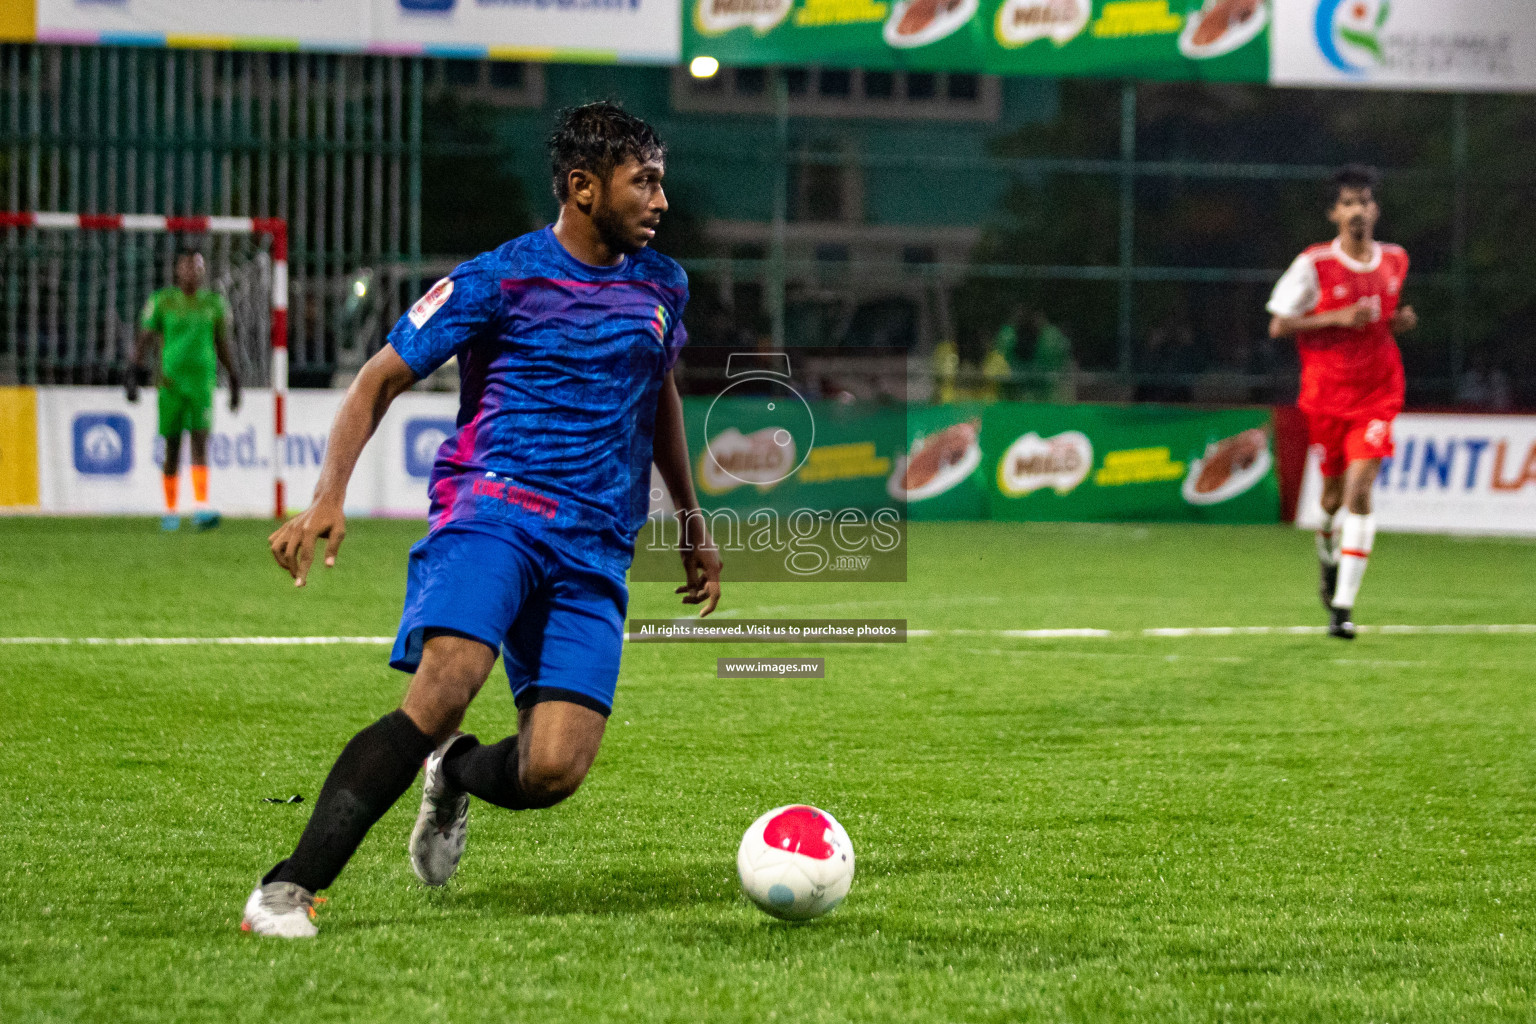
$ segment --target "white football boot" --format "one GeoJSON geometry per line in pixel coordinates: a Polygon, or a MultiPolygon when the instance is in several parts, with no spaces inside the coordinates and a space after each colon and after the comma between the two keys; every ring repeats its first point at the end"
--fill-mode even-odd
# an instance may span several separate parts
{"type": "Polygon", "coordinates": [[[442,766],[446,754],[464,734],[456,733],[425,759],[423,794],[417,819],[407,845],[413,870],[420,880],[430,886],[443,886],[456,871],[466,846],[469,794],[449,784],[442,766]]]}
{"type": "Polygon", "coordinates": [[[288,882],[274,882],[264,885],[258,885],[249,898],[245,907],[241,930],[259,935],[286,938],[311,938],[317,935],[314,904],[323,900],[297,884],[288,882]]]}

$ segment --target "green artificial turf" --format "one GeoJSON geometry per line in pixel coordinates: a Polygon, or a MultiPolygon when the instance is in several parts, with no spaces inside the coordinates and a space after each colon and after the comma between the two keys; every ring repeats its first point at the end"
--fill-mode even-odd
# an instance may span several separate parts
{"type": "MultiPolygon", "coordinates": [[[[1536,946],[1531,907],[1536,859],[1536,635],[1366,635],[1351,645],[1317,636],[1137,637],[1142,627],[1320,624],[1308,535],[1281,528],[994,524],[913,525],[908,584],[728,584],[722,612],[752,617],[897,617],[937,634],[899,646],[632,645],[605,744],[586,786],[561,808],[515,814],[475,805],[461,873],[441,892],[417,885],[404,855],[415,793],[381,821],[321,908],[319,941],[292,944],[239,933],[240,908],[257,876],[291,847],[310,809],[261,799],[314,794],[345,739],[397,701],[404,683],[377,646],[0,646],[0,835],[0,1020],[189,1021],[1529,1021],[1536,1017],[1536,946]],[[767,919],[738,894],[733,859],[741,831],[766,808],[800,800],[827,808],[849,829],[859,869],[848,901],[827,919],[798,927],[767,919]],[[825,680],[716,680],[716,656],[826,656],[825,680]],[[1028,640],[994,630],[1085,626],[1130,632],[1112,639],[1028,640]]],[[[264,553],[265,524],[233,521],[214,533],[160,536],[151,520],[0,520],[0,635],[52,637],[390,635],[402,601],[405,551],[421,523],[354,522],[339,565],[296,592],[264,553]]],[[[1364,624],[1536,623],[1536,544],[1382,536],[1357,611],[1364,624]]],[[[499,674],[471,710],[468,728],[499,739],[514,711],[499,674]]],[[[636,586],[631,615],[670,615],[669,587],[636,586]]]]}

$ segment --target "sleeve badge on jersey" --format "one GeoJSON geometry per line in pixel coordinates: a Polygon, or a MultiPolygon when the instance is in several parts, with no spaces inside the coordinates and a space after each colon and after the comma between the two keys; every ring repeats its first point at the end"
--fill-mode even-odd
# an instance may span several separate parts
{"type": "Polygon", "coordinates": [[[446,302],[453,292],[454,285],[450,278],[444,278],[439,281],[420,299],[411,308],[408,315],[411,322],[417,329],[421,329],[424,325],[446,302]]]}

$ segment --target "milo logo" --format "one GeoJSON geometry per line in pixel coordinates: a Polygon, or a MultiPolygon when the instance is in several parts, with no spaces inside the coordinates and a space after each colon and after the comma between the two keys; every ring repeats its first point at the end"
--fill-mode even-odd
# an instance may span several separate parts
{"type": "Polygon", "coordinates": [[[765,33],[777,26],[788,14],[793,5],[793,0],[698,0],[695,10],[695,25],[703,35],[718,35],[738,28],[749,27],[759,34],[765,33]]]}
{"type": "Polygon", "coordinates": [[[998,9],[995,26],[995,34],[999,43],[1006,47],[1021,47],[1038,40],[1050,38],[1058,47],[1064,45],[1079,35],[1087,26],[1091,13],[1089,0],[1006,0],[998,9]]]}
{"type": "Polygon", "coordinates": [[[1093,449],[1089,438],[1080,431],[1069,431],[1044,439],[1034,432],[1027,433],[1012,443],[1004,453],[998,468],[998,485],[1001,492],[1010,497],[1021,497],[1049,486],[1060,496],[1070,493],[1086,479],[1093,462],[1093,449]]]}
{"type": "Polygon", "coordinates": [[[780,427],[767,427],[747,434],[732,426],[710,439],[699,461],[699,476],[701,487],[709,494],[722,494],[744,484],[753,485],[765,490],[792,474],[800,462],[794,438],[788,430],[780,427]]]}

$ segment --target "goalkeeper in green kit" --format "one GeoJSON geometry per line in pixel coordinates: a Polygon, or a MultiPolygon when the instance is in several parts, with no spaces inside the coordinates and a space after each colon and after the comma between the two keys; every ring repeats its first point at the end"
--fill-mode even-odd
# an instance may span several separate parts
{"type": "Polygon", "coordinates": [[[240,385],[228,346],[229,312],[223,296],[202,287],[206,272],[203,255],[196,248],[183,248],[177,251],[174,266],[174,287],[157,290],[145,303],[131,357],[126,387],[128,400],[136,403],[143,356],[157,345],[161,351],[158,391],[158,428],[166,446],[163,476],[166,511],[161,523],[164,530],[177,530],[181,524],[177,501],[182,433],[190,435],[191,471],[194,499],[193,523],[201,530],[217,526],[221,516],[208,505],[207,440],[212,424],[217,365],[222,364],[229,375],[231,412],[239,409],[240,385]]]}

